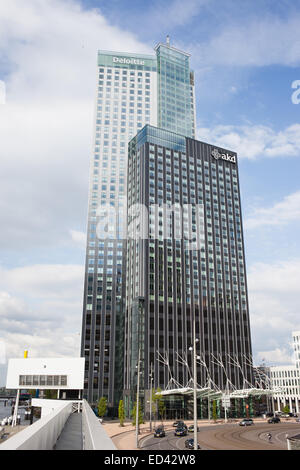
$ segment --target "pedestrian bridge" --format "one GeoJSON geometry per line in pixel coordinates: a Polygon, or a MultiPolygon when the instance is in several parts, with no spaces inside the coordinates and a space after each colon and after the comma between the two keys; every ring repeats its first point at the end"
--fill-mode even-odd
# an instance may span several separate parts
{"type": "Polygon", "coordinates": [[[32,406],[39,406],[42,410],[41,418],[21,431],[9,438],[0,445],[0,450],[116,450],[116,448],[86,400],[67,401],[65,400],[46,400],[32,399],[32,406]]]}

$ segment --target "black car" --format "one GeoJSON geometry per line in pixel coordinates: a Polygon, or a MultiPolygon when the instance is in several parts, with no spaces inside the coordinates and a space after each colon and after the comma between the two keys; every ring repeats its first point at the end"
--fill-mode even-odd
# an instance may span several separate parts
{"type": "MultiPolygon", "coordinates": [[[[194,425],[193,424],[188,427],[188,432],[193,432],[194,430],[194,425]]],[[[198,428],[200,427],[197,427],[197,431],[198,433],[200,429],[198,428]]]]}
{"type": "Polygon", "coordinates": [[[154,433],[154,437],[165,437],[165,435],[166,435],[163,427],[158,427],[160,428],[155,429],[154,433]]]}
{"type": "Polygon", "coordinates": [[[178,420],[173,423],[173,427],[179,427],[177,426],[181,427],[185,426],[184,422],[182,420],[178,420]]]}
{"type": "MultiPolygon", "coordinates": [[[[187,439],[185,442],[185,448],[192,450],[194,450],[194,440],[192,437],[191,439],[187,439]]],[[[197,445],[197,449],[200,449],[200,445],[198,443],[197,445]]]]}
{"type": "Polygon", "coordinates": [[[187,435],[187,431],[186,427],[177,427],[174,433],[175,436],[185,436],[187,435]]]}
{"type": "Polygon", "coordinates": [[[248,418],[246,418],[242,420],[239,424],[241,426],[249,426],[254,424],[253,420],[248,418]]]}
{"type": "Polygon", "coordinates": [[[278,423],[280,422],[280,418],[278,417],[273,417],[269,419],[268,422],[270,424],[278,423]]]}

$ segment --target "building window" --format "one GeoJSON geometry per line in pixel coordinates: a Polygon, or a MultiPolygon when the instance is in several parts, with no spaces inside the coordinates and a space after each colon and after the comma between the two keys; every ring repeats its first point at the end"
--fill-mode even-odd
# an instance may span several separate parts
{"type": "Polygon", "coordinates": [[[67,386],[67,375],[20,375],[19,378],[19,385],[22,386],[67,386]]]}

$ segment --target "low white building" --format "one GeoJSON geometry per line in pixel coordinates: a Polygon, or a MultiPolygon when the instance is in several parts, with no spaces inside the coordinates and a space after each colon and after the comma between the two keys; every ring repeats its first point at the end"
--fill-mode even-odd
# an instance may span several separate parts
{"type": "Polygon", "coordinates": [[[273,395],[273,409],[276,411],[281,411],[287,404],[289,407],[291,412],[299,413],[300,409],[300,369],[295,366],[276,366],[270,367],[270,371],[271,387],[274,388],[280,387],[281,391],[273,395]]]}
{"type": "Polygon", "coordinates": [[[7,373],[6,388],[19,390],[23,389],[54,390],[58,390],[58,398],[60,395],[60,391],[78,391],[79,398],[84,386],[84,368],[85,358],[23,358],[21,359],[10,359],[8,362],[8,368],[7,373]]]}
{"type": "Polygon", "coordinates": [[[276,366],[270,367],[270,376],[272,388],[281,387],[281,391],[273,395],[273,402],[275,411],[279,411],[288,404],[291,412],[300,413],[300,331],[292,331],[293,341],[293,345],[295,365],[285,366],[276,366]]]}

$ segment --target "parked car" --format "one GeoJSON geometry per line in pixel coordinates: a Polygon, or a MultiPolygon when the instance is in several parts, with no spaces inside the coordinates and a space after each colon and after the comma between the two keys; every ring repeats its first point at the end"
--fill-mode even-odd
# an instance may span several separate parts
{"type": "MultiPolygon", "coordinates": [[[[185,448],[192,450],[194,450],[194,440],[192,437],[191,439],[187,439],[185,442],[185,448]]],[[[197,445],[197,449],[200,449],[200,445],[198,443],[197,445]]]]}
{"type": "Polygon", "coordinates": [[[279,423],[280,422],[280,418],[277,416],[270,418],[268,421],[269,424],[279,423]]]}
{"type": "MultiPolygon", "coordinates": [[[[188,432],[193,432],[194,430],[194,425],[193,424],[188,427],[188,432]]],[[[201,431],[200,430],[198,426],[197,427],[197,432],[201,431]]]]}
{"type": "Polygon", "coordinates": [[[163,427],[159,427],[155,429],[154,433],[154,437],[165,437],[165,435],[166,435],[163,427]]]}
{"type": "Polygon", "coordinates": [[[187,435],[187,431],[186,427],[177,427],[175,430],[174,435],[177,436],[185,436],[187,435]]]}
{"type": "Polygon", "coordinates": [[[254,424],[253,420],[249,418],[247,418],[243,419],[242,421],[240,421],[239,425],[242,426],[249,426],[254,424]]]}

